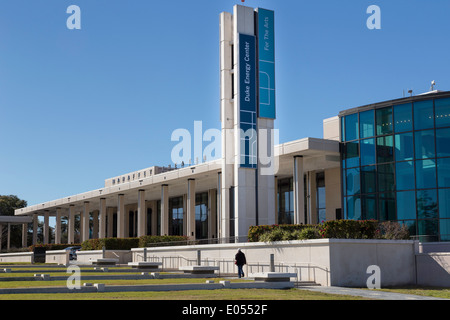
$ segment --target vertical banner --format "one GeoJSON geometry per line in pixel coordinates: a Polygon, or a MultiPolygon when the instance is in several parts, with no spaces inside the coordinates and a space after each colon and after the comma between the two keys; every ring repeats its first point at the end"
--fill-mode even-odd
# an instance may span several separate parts
{"type": "Polygon", "coordinates": [[[274,44],[275,46],[274,23],[274,11],[259,8],[257,9],[258,17],[258,44],[259,66],[259,117],[263,118],[276,119],[275,96],[275,51],[274,44]]]}
{"type": "Polygon", "coordinates": [[[257,111],[257,100],[256,59],[256,40],[255,36],[243,34],[239,34],[239,104],[240,126],[240,167],[251,168],[257,168],[257,137],[256,133],[257,111]]]}

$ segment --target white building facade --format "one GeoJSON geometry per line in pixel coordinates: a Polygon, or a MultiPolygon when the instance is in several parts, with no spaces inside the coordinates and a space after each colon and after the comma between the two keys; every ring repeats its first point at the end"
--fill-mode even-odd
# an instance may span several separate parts
{"type": "Polygon", "coordinates": [[[249,227],[255,225],[306,223],[316,224],[326,220],[341,218],[341,191],[339,137],[339,117],[324,120],[324,138],[305,138],[281,144],[276,144],[277,132],[274,125],[276,119],[275,88],[274,11],[236,5],[232,13],[224,12],[220,14],[220,105],[222,158],[177,168],[152,167],[106,179],[103,188],[39,204],[16,210],[15,215],[33,217],[33,244],[37,242],[37,223],[39,215],[44,217],[43,243],[76,243],[92,238],[118,237],[122,238],[146,235],[184,235],[192,239],[213,243],[246,241],[249,227]],[[54,235],[48,232],[50,217],[55,217],[54,235]]]}

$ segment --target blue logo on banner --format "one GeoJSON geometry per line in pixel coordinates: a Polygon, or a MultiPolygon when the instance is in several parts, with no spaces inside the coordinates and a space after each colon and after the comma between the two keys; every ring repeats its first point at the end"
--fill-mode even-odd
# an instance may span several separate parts
{"type": "Polygon", "coordinates": [[[275,100],[275,51],[274,44],[275,46],[274,37],[274,11],[258,8],[258,43],[259,47],[258,51],[259,57],[259,117],[264,118],[275,119],[276,115],[275,100]]]}
{"type": "Polygon", "coordinates": [[[248,168],[257,168],[257,145],[256,132],[257,110],[257,96],[256,73],[256,41],[255,36],[239,34],[239,68],[240,120],[240,151],[240,166],[248,168]]]}

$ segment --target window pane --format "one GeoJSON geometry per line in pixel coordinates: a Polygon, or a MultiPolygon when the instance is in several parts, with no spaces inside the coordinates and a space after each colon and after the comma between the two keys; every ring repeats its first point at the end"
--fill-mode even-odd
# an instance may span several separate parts
{"type": "Polygon", "coordinates": [[[381,192],[390,191],[394,191],[395,184],[394,181],[394,164],[384,164],[382,165],[378,165],[378,191],[381,192]]]}
{"type": "Polygon", "coordinates": [[[361,140],[360,146],[361,148],[361,166],[374,164],[376,163],[375,146],[375,140],[376,139],[372,138],[371,139],[367,139],[361,140]]]}
{"type": "Polygon", "coordinates": [[[397,218],[398,220],[409,219],[416,219],[416,208],[415,191],[408,191],[404,192],[397,192],[397,218]]]}
{"type": "Polygon", "coordinates": [[[359,166],[359,142],[349,142],[351,143],[346,143],[344,146],[344,155],[346,164],[346,168],[349,168],[359,166]]]}
{"type": "Polygon", "coordinates": [[[362,215],[363,219],[368,220],[372,219],[376,220],[377,218],[377,212],[376,207],[377,209],[376,202],[376,195],[367,195],[361,197],[362,213],[362,215]]]}
{"type": "Polygon", "coordinates": [[[404,221],[401,221],[402,225],[408,226],[407,227],[409,231],[410,235],[411,236],[415,235],[417,234],[416,227],[416,220],[408,220],[404,221]]]}
{"type": "Polygon", "coordinates": [[[376,192],[376,166],[368,166],[366,167],[362,167],[361,170],[361,193],[371,193],[376,192]]]}
{"type": "Polygon", "coordinates": [[[360,179],[359,168],[355,168],[351,169],[348,169],[346,175],[346,185],[347,195],[352,195],[361,193],[360,192],[360,179]]]}
{"type": "Polygon", "coordinates": [[[345,117],[345,140],[348,141],[354,140],[359,138],[358,131],[358,114],[353,114],[345,117]]]}
{"type": "Polygon", "coordinates": [[[424,130],[426,131],[421,131],[415,132],[415,154],[417,159],[421,159],[434,158],[435,156],[435,147],[434,130],[424,130]]]}
{"type": "Polygon", "coordinates": [[[436,147],[437,157],[450,157],[450,128],[445,128],[447,129],[437,129],[436,132],[436,147]]]}
{"type": "Polygon", "coordinates": [[[353,220],[360,220],[361,218],[361,205],[359,196],[350,196],[352,197],[347,197],[347,218],[353,220]]]}
{"type": "Polygon", "coordinates": [[[395,160],[397,161],[408,160],[413,160],[414,156],[414,151],[413,134],[414,133],[410,132],[409,133],[397,134],[395,136],[395,160]]]}
{"type": "Polygon", "coordinates": [[[376,110],[376,119],[377,135],[381,135],[388,134],[392,133],[392,107],[388,107],[390,108],[385,108],[376,110]]]}
{"type": "Polygon", "coordinates": [[[450,241],[450,219],[441,219],[440,222],[440,229],[441,241],[450,241]]]}
{"type": "Polygon", "coordinates": [[[377,150],[376,148],[377,156],[377,162],[379,163],[388,162],[392,162],[393,160],[393,136],[387,136],[383,137],[378,137],[377,140],[377,150]]]}
{"type": "Polygon", "coordinates": [[[435,188],[436,186],[436,169],[434,160],[416,160],[416,189],[435,188]]]}
{"type": "Polygon", "coordinates": [[[359,114],[360,120],[360,138],[366,138],[374,136],[374,113],[373,109],[368,111],[362,112],[359,114]]]}
{"type": "Polygon", "coordinates": [[[450,189],[439,189],[439,218],[450,218],[450,189]]]}
{"type": "Polygon", "coordinates": [[[412,130],[412,104],[402,104],[404,105],[400,105],[394,106],[394,110],[395,128],[394,127],[395,132],[413,131],[412,130]]]}
{"type": "Polygon", "coordinates": [[[450,98],[445,98],[447,99],[439,99],[435,100],[436,125],[436,127],[441,127],[450,126],[450,98]]]}
{"type": "Polygon", "coordinates": [[[439,220],[436,219],[432,220],[418,220],[418,227],[419,241],[424,242],[434,242],[438,240],[437,233],[438,235],[438,221],[439,220]]]}
{"type": "Polygon", "coordinates": [[[379,194],[379,199],[378,203],[379,207],[379,213],[380,215],[379,220],[383,221],[390,220],[396,220],[395,217],[395,194],[393,193],[383,193],[379,194]]]}
{"type": "Polygon", "coordinates": [[[438,180],[438,186],[439,188],[448,187],[450,188],[450,158],[443,158],[437,160],[438,180]]]}
{"type": "Polygon", "coordinates": [[[397,162],[396,165],[396,189],[399,190],[410,190],[415,189],[414,168],[414,162],[410,161],[406,161],[408,162],[397,162]]]}
{"type": "Polygon", "coordinates": [[[433,190],[421,190],[417,191],[417,213],[418,219],[432,219],[437,218],[437,192],[434,188],[433,190]]]}
{"type": "Polygon", "coordinates": [[[434,125],[433,103],[432,99],[427,101],[415,102],[414,105],[414,126],[415,130],[428,129],[433,127],[434,125]]]}

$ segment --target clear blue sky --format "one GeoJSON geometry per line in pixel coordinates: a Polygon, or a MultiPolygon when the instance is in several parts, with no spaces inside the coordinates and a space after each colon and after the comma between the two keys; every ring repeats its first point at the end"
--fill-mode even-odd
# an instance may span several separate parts
{"type": "MultiPolygon", "coordinates": [[[[171,1],[137,0],[44,0],[0,0],[0,194],[15,194],[32,205],[103,187],[104,179],[154,165],[169,165],[171,152],[176,143],[171,141],[171,133],[179,127],[193,131],[194,120],[203,120],[203,129],[220,128],[219,109],[219,14],[223,11],[232,12],[233,5],[243,3],[239,0],[175,0],[171,1]],[[81,30],[68,30],[66,8],[73,3],[81,8],[81,30]]],[[[280,143],[306,137],[322,137],[322,119],[337,115],[343,109],[401,97],[404,90],[413,89],[416,94],[428,91],[431,80],[436,80],[438,90],[450,90],[449,36],[450,32],[450,2],[446,0],[421,1],[417,0],[322,0],[310,1],[288,0],[246,0],[244,5],[273,9],[276,15],[276,51],[277,119],[274,125],[280,129],[280,143]],[[370,30],[366,27],[367,7],[374,4],[381,8],[381,30],[370,30]]]]}

